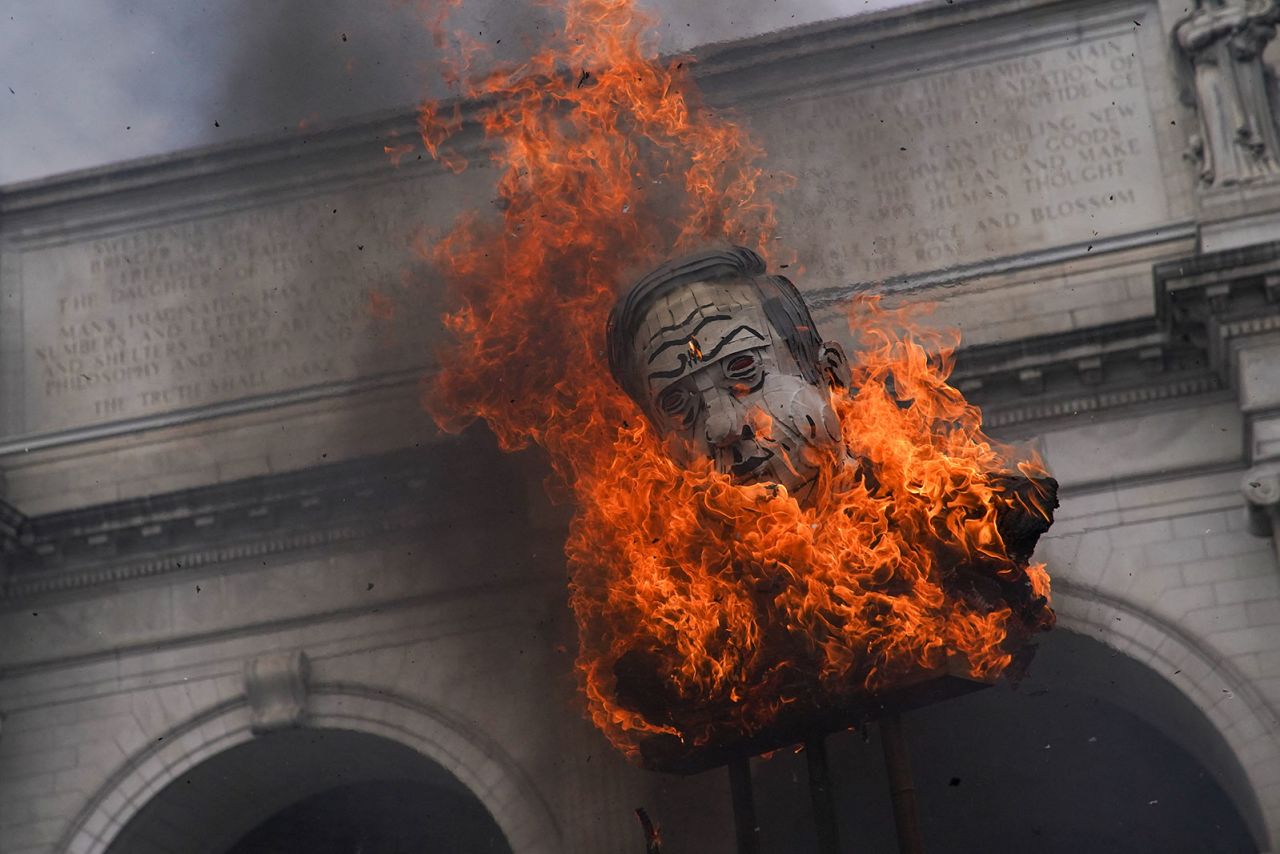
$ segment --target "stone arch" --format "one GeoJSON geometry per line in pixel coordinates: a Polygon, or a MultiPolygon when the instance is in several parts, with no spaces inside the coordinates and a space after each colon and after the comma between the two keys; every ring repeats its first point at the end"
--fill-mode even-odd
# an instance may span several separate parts
{"type": "Polygon", "coordinates": [[[1155,678],[1189,702],[1199,714],[1199,720],[1169,721],[1170,710],[1147,696],[1114,697],[1115,701],[1186,747],[1206,767],[1217,771],[1220,785],[1235,804],[1262,851],[1280,849],[1280,811],[1268,809],[1259,795],[1265,781],[1259,779],[1259,771],[1280,764],[1280,742],[1275,736],[1276,713],[1246,678],[1228,660],[1213,654],[1180,627],[1127,601],[1088,586],[1054,579],[1054,604],[1060,627],[1088,637],[1145,666],[1155,678]]]}
{"type": "MultiPolygon", "coordinates": [[[[516,854],[557,854],[562,848],[562,831],[551,809],[529,777],[497,743],[464,722],[417,701],[388,692],[349,684],[318,684],[309,693],[306,727],[321,730],[345,730],[381,737],[416,751],[450,774],[485,806],[516,854]]],[[[117,769],[76,817],[54,850],[68,854],[105,854],[114,839],[151,798],[205,760],[253,739],[246,699],[240,696],[212,707],[180,724],[117,769]]]]}

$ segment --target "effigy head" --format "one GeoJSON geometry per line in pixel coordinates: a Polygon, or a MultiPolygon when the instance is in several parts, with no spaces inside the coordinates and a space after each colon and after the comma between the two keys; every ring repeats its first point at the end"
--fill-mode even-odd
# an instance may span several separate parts
{"type": "Polygon", "coordinates": [[[759,254],[741,247],[705,251],[663,264],[640,279],[622,296],[609,317],[607,330],[608,358],[613,376],[668,441],[675,460],[685,465],[700,457],[712,459],[717,469],[742,484],[777,483],[803,501],[824,469],[840,465],[846,457],[839,421],[831,402],[832,387],[849,385],[848,363],[838,343],[823,341],[797,288],[785,277],[765,275],[765,265],[759,254]]]}

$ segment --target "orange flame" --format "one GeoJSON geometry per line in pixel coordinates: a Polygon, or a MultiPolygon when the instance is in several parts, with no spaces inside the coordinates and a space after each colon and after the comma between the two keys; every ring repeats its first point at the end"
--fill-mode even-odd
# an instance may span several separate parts
{"type": "MultiPolygon", "coordinates": [[[[630,652],[649,655],[664,691],[688,704],[731,704],[744,731],[765,726],[795,695],[793,675],[808,673],[832,696],[879,688],[958,654],[977,677],[996,677],[1010,662],[1011,610],[972,603],[949,592],[944,581],[953,564],[986,559],[1011,576],[1024,572],[1007,555],[996,522],[997,510],[1015,500],[994,487],[987,474],[1009,469],[1009,454],[982,434],[979,412],[946,382],[958,337],[915,329],[906,314],[863,299],[849,313],[858,344],[853,391],[833,393],[846,443],[866,464],[835,469],[807,508],[774,484],[739,486],[706,463],[684,470],[675,465],[638,409],[612,381],[604,361],[604,322],[621,281],[667,255],[714,241],[733,241],[767,253],[775,227],[772,198],[786,183],[763,170],[763,153],[741,128],[700,104],[686,59],[660,60],[647,36],[657,28],[630,0],[565,0],[563,29],[521,67],[455,78],[491,148],[501,200],[499,219],[466,216],[428,252],[454,307],[443,320],[453,336],[424,400],[440,426],[454,431],[482,417],[507,449],[541,444],[577,506],[566,545],[580,646],[576,664],[592,718],[617,746],[630,752],[646,733],[671,732],[696,742],[710,737],[620,704],[614,666],[630,652]]],[[[423,142],[433,157],[456,160],[445,145],[464,125],[461,107],[427,104],[418,115],[423,142]]],[[[1037,566],[1026,572],[1037,593],[1048,594],[1048,574],[1037,566]]],[[[1043,471],[1034,460],[1025,464],[1028,475],[1043,471]]]]}

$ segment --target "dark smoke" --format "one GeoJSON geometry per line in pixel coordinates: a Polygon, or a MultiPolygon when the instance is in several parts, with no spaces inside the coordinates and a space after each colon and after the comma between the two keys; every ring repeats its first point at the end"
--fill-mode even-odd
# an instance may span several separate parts
{"type": "MultiPolygon", "coordinates": [[[[441,54],[424,24],[423,7],[436,8],[438,2],[369,4],[366,0],[334,0],[322,4],[307,0],[279,0],[266,4],[252,0],[234,0],[232,53],[224,71],[225,85],[213,110],[228,117],[224,124],[235,136],[293,127],[299,124],[329,123],[351,116],[403,109],[427,97],[438,98],[448,93],[440,82],[437,66],[441,54]]],[[[672,52],[857,11],[857,0],[719,0],[705,3],[692,0],[640,0],[641,7],[655,12],[661,20],[658,33],[663,51],[672,52]]],[[[467,0],[449,16],[447,26],[486,48],[494,62],[517,62],[541,41],[541,32],[557,23],[551,10],[524,0],[467,0]]]]}
{"type": "MultiPolygon", "coordinates": [[[[407,110],[420,99],[445,95],[436,75],[437,51],[422,24],[419,0],[229,0],[216,3],[173,3],[166,0],[45,0],[39,3],[9,4],[0,30],[0,185],[118,161],[267,134],[295,133],[298,127],[340,122],[355,116],[407,110]]],[[[662,18],[657,31],[664,50],[672,52],[820,20],[903,5],[908,0],[640,0],[662,18]]],[[[524,0],[465,0],[452,21],[504,61],[518,58],[547,26],[548,12],[524,0]]]]}

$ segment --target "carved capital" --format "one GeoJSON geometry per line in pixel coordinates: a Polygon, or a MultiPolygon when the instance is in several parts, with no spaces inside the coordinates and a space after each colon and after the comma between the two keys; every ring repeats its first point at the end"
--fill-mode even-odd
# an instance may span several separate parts
{"type": "Polygon", "coordinates": [[[301,725],[306,709],[309,662],[303,651],[266,653],[246,661],[244,675],[246,696],[250,707],[252,732],[258,734],[301,725]]]}
{"type": "Polygon", "coordinates": [[[1255,467],[1247,472],[1242,483],[1242,490],[1246,498],[1249,517],[1249,530],[1255,535],[1265,537],[1275,537],[1280,525],[1280,464],[1269,464],[1255,467]]]}

